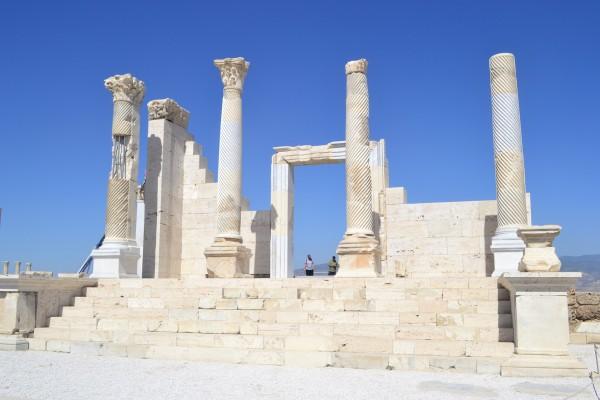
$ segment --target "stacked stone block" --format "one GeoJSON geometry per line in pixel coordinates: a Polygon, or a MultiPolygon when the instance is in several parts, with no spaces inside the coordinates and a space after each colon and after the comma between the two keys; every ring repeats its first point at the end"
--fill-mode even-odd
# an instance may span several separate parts
{"type": "Polygon", "coordinates": [[[97,288],[88,288],[86,296],[77,298],[73,307],[65,307],[61,317],[52,318],[49,328],[37,329],[30,343],[31,349],[135,357],[301,366],[439,370],[490,373],[498,373],[502,362],[513,354],[512,323],[508,293],[497,285],[496,278],[446,279],[351,279],[315,280],[298,278],[287,280],[245,280],[225,279],[203,280],[102,280],[97,288]]]}
{"type": "Polygon", "coordinates": [[[186,145],[184,161],[182,228],[181,276],[205,276],[207,272],[204,249],[211,244],[216,233],[216,206],[217,186],[212,173],[208,168],[208,160],[202,155],[202,147],[194,141],[187,141],[186,145]]]}
{"type": "Polygon", "coordinates": [[[148,152],[146,174],[144,187],[145,221],[144,227],[145,235],[143,258],[143,277],[166,278],[180,276],[181,270],[183,186],[185,151],[186,143],[194,139],[187,129],[190,113],[171,99],[152,100],[148,104],[149,125],[148,130],[148,152]]]}
{"type": "Polygon", "coordinates": [[[386,199],[386,222],[390,228],[386,233],[388,270],[395,271],[396,276],[419,277],[447,276],[452,277],[483,277],[493,272],[493,256],[490,249],[490,244],[497,226],[495,201],[444,202],[436,203],[406,203],[405,193],[394,188],[388,188],[386,199]]]}
{"type": "MultiPolygon", "coordinates": [[[[217,233],[216,223],[217,197],[217,184],[212,173],[208,168],[208,160],[202,153],[202,146],[191,140],[186,142],[184,160],[182,216],[181,267],[181,277],[206,276],[207,268],[204,250],[212,244],[217,233]]],[[[256,276],[268,275],[269,267],[270,216],[269,211],[248,211],[248,201],[242,197],[241,204],[241,232],[245,245],[250,251],[249,267],[248,274],[256,276]]]]}
{"type": "Polygon", "coordinates": [[[570,290],[568,297],[569,311],[571,334],[571,342],[580,344],[593,343],[600,343],[600,293],[588,292],[576,293],[575,290],[570,290]]]}

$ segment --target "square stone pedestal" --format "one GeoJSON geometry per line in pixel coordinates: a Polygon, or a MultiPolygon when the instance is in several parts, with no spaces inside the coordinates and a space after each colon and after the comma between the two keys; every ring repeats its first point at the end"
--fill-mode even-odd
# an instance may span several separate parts
{"type": "Polygon", "coordinates": [[[140,251],[138,247],[121,243],[116,243],[106,242],[100,247],[92,252],[93,264],[93,269],[92,278],[134,278],[139,277],[138,274],[137,264],[140,257],[140,251]]]}
{"type": "Polygon", "coordinates": [[[240,242],[223,240],[218,239],[209,247],[204,252],[207,262],[208,278],[238,278],[248,276],[245,272],[248,270],[249,252],[240,242]]]}
{"type": "MultiPolygon", "coordinates": [[[[29,291],[22,291],[9,284],[9,291],[4,291],[0,292],[0,329],[0,334],[7,335],[4,339],[5,346],[11,346],[15,343],[11,341],[19,334],[28,334],[34,331],[36,324],[36,309],[38,300],[35,292],[29,291]]],[[[16,278],[17,282],[23,278],[16,278]]]]}
{"type": "Polygon", "coordinates": [[[339,258],[339,269],[335,277],[377,277],[380,271],[380,255],[378,243],[375,238],[368,236],[359,236],[347,235],[340,243],[337,249],[337,253],[339,258]]]}
{"type": "Polygon", "coordinates": [[[509,273],[518,272],[519,268],[519,264],[523,256],[524,250],[526,246],[522,239],[517,234],[517,228],[504,231],[498,231],[491,240],[491,250],[494,256],[494,269],[493,276],[499,276],[505,273],[509,273]]]}
{"type": "Polygon", "coordinates": [[[581,274],[576,272],[563,273],[557,272],[516,272],[512,273],[503,273],[498,282],[510,292],[514,334],[515,351],[516,355],[505,363],[502,367],[502,375],[515,376],[573,376],[586,375],[587,371],[582,363],[570,355],[568,351],[569,337],[569,327],[567,293],[568,289],[574,287],[581,274]]]}

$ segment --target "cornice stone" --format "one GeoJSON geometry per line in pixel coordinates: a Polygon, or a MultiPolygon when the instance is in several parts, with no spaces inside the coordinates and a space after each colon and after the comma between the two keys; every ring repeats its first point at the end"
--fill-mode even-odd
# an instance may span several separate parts
{"type": "Polygon", "coordinates": [[[147,105],[148,109],[148,116],[149,120],[165,119],[185,129],[187,129],[189,122],[189,112],[172,99],[167,98],[165,99],[159,99],[150,101],[147,105]]]}

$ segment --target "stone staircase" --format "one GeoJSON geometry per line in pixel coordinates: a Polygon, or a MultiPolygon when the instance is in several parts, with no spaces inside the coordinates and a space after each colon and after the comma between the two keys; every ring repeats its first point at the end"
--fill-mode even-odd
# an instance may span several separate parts
{"type": "Polygon", "coordinates": [[[499,374],[501,364],[514,352],[512,323],[508,291],[499,287],[495,278],[446,279],[442,278],[404,279],[296,278],[280,280],[260,279],[188,279],[100,280],[97,287],[87,289],[85,297],[77,297],[73,306],[63,308],[61,317],[52,318],[48,328],[36,328],[29,349],[116,356],[313,367],[339,367],[414,370],[442,370],[499,374]]]}

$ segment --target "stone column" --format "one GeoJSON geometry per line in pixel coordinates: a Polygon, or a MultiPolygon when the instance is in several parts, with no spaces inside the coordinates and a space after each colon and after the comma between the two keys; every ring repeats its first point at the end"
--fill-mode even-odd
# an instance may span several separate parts
{"type": "Polygon", "coordinates": [[[346,115],[346,207],[347,228],[345,235],[337,249],[340,259],[340,267],[337,277],[375,277],[380,270],[379,247],[373,231],[371,170],[369,161],[370,155],[369,128],[369,100],[366,74],[368,62],[364,59],[348,62],[345,67],[347,80],[346,115]]]}
{"type": "Polygon", "coordinates": [[[144,83],[131,75],[127,74],[113,76],[105,80],[105,87],[113,94],[112,153],[112,165],[109,178],[105,233],[103,245],[92,253],[94,260],[92,277],[118,277],[137,276],[137,261],[140,256],[140,252],[136,242],[136,220],[137,182],[139,155],[140,115],[140,105],[144,95],[144,83]]]}
{"type": "Polygon", "coordinates": [[[498,214],[498,225],[495,235],[492,239],[491,249],[494,254],[494,276],[500,275],[504,272],[516,272],[526,244],[517,235],[517,229],[528,225],[525,184],[524,163],[515,60],[514,55],[507,53],[495,54],[490,59],[490,73],[492,108],[494,149],[498,214]]]}
{"type": "Polygon", "coordinates": [[[241,210],[242,162],[242,95],[244,80],[250,64],[242,58],[227,58],[213,61],[219,70],[224,88],[223,93],[219,149],[217,209],[217,235],[213,244],[205,250],[209,277],[233,277],[242,275],[248,255],[246,250],[242,245],[242,238],[240,234],[241,210]]]}
{"type": "Polygon", "coordinates": [[[294,217],[293,212],[294,190],[294,167],[284,160],[280,160],[277,154],[272,157],[271,172],[271,227],[270,250],[270,277],[279,279],[282,278],[293,277],[294,272],[293,261],[293,221],[294,217]]]}

